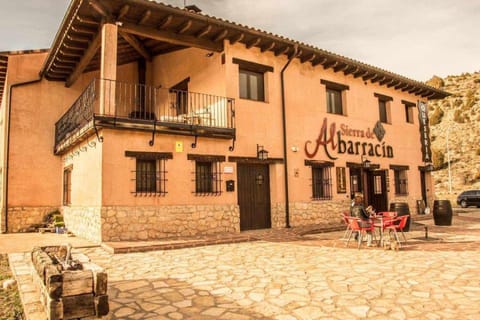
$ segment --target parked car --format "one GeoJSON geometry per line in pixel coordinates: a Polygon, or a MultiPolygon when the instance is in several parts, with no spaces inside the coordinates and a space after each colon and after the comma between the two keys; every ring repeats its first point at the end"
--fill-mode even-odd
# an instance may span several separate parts
{"type": "Polygon", "coordinates": [[[480,207],[480,190],[467,190],[469,191],[464,191],[458,195],[457,200],[457,204],[461,206],[463,208],[465,208],[469,206],[475,206],[480,207]]]}

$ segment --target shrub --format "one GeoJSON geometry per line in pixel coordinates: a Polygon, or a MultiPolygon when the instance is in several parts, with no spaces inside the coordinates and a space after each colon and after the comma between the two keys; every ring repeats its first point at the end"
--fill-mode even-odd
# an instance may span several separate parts
{"type": "Polygon", "coordinates": [[[475,93],[473,90],[469,90],[466,95],[466,101],[463,107],[463,109],[467,111],[471,109],[474,106],[475,102],[475,93]]]}
{"type": "Polygon", "coordinates": [[[442,109],[441,108],[437,108],[431,116],[430,119],[430,125],[434,126],[440,123],[444,115],[444,113],[442,109]]]}
{"type": "Polygon", "coordinates": [[[439,169],[443,167],[444,161],[445,156],[443,152],[439,150],[434,149],[433,151],[432,149],[432,155],[433,165],[435,169],[439,169]]]}
{"type": "Polygon", "coordinates": [[[455,110],[454,117],[454,121],[458,123],[463,123],[465,122],[465,118],[462,114],[461,110],[455,110]]]}

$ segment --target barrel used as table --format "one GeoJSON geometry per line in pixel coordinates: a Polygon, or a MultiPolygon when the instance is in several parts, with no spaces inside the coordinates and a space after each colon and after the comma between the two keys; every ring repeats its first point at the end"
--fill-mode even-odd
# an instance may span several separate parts
{"type": "Polygon", "coordinates": [[[448,226],[452,225],[452,219],[453,213],[451,204],[449,200],[434,200],[433,209],[433,216],[435,225],[442,226],[448,226]]]}
{"type": "Polygon", "coordinates": [[[411,221],[410,216],[410,212],[408,203],[400,202],[392,202],[394,203],[390,203],[390,207],[389,211],[393,211],[397,212],[397,216],[399,216],[408,215],[409,217],[407,220],[407,222],[405,228],[402,230],[405,232],[409,231],[411,221]]]}

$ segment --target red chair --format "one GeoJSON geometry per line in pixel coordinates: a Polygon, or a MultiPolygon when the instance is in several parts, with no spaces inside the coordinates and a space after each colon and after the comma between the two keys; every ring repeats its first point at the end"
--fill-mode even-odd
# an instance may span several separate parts
{"type": "Polygon", "coordinates": [[[372,240],[376,241],[375,236],[375,228],[374,223],[370,222],[369,226],[360,226],[361,219],[354,217],[349,217],[351,216],[347,217],[346,217],[349,223],[349,226],[351,230],[351,232],[348,238],[346,245],[348,247],[350,239],[351,239],[353,233],[357,233],[358,235],[358,244],[357,248],[359,249],[361,245],[364,235],[366,235],[369,231],[372,235],[372,240]]]}
{"type": "Polygon", "coordinates": [[[348,239],[352,232],[352,228],[351,230],[349,222],[348,220],[348,216],[349,218],[350,216],[349,212],[346,211],[342,213],[341,218],[342,216],[342,221],[345,223],[346,227],[345,231],[342,237],[342,239],[348,239]]]}
{"type": "Polygon", "coordinates": [[[376,215],[381,215],[383,218],[383,227],[385,230],[385,227],[390,225],[394,222],[393,221],[397,216],[397,212],[392,212],[388,211],[390,212],[380,212],[376,215]]]}
{"type": "Polygon", "coordinates": [[[398,217],[391,221],[392,223],[389,225],[384,227],[384,230],[389,230],[389,232],[394,232],[395,238],[400,245],[400,239],[399,239],[397,231],[400,231],[406,243],[407,241],[406,237],[403,231],[403,230],[406,226],[409,216],[410,215],[404,215],[398,217]]]}

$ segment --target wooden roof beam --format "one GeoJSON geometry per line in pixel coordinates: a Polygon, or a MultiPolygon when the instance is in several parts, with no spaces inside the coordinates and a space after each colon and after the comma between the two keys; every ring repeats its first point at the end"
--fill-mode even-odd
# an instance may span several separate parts
{"type": "Polygon", "coordinates": [[[78,78],[83,72],[99,49],[101,44],[102,33],[98,32],[86,51],[73,71],[68,78],[66,82],[66,87],[70,87],[78,78]]]}
{"type": "Polygon", "coordinates": [[[223,40],[228,34],[228,30],[226,29],[224,29],[224,30],[217,34],[213,40],[215,42],[219,42],[223,40]]]}
{"type": "Polygon", "coordinates": [[[278,56],[283,54],[287,54],[287,53],[290,49],[290,47],[288,46],[286,46],[280,49],[276,50],[275,51],[275,56],[278,56]]]}
{"type": "Polygon", "coordinates": [[[360,67],[358,70],[353,73],[354,78],[362,77],[368,74],[369,72],[370,71],[362,70],[360,67]]]}
{"type": "Polygon", "coordinates": [[[385,76],[382,76],[377,74],[375,77],[370,80],[373,84],[374,83],[381,81],[385,79],[385,76]]]}
{"type": "Polygon", "coordinates": [[[142,43],[134,36],[130,34],[122,32],[119,32],[119,33],[131,47],[132,47],[144,58],[148,61],[152,61],[152,56],[142,43]]]}
{"type": "Polygon", "coordinates": [[[363,77],[362,75],[362,79],[365,81],[369,80],[370,79],[374,78],[378,76],[377,73],[373,73],[367,72],[363,77]]]}
{"type": "Polygon", "coordinates": [[[87,37],[76,36],[74,37],[70,35],[67,35],[66,39],[76,42],[87,43],[91,41],[91,38],[87,37]]]}
{"type": "Polygon", "coordinates": [[[74,58],[67,57],[63,57],[57,56],[56,59],[57,60],[61,63],[64,64],[71,64],[76,65],[76,64],[78,61],[78,59],[74,58]]]}
{"type": "Polygon", "coordinates": [[[177,32],[180,34],[182,34],[189,30],[192,24],[192,20],[188,20],[184,23],[183,23],[179,30],[177,32]]]}
{"type": "Polygon", "coordinates": [[[314,53],[313,53],[309,55],[306,55],[300,59],[301,63],[309,62],[313,61],[316,57],[317,55],[314,53]]]}
{"type": "Polygon", "coordinates": [[[256,38],[248,43],[247,42],[246,48],[249,49],[253,47],[253,46],[257,46],[261,41],[261,39],[262,38],[258,37],[256,38]]]}
{"type": "Polygon", "coordinates": [[[71,28],[74,33],[79,34],[83,34],[92,35],[96,33],[97,31],[97,29],[86,28],[84,27],[71,25],[73,26],[71,28]]]}
{"type": "Polygon", "coordinates": [[[336,67],[339,63],[338,61],[331,60],[333,61],[327,61],[327,62],[323,64],[324,69],[332,68],[336,67]]]}
{"type": "Polygon", "coordinates": [[[197,38],[201,38],[208,34],[211,31],[212,27],[211,25],[207,25],[206,27],[199,32],[196,36],[197,38]]]}
{"type": "Polygon", "coordinates": [[[68,52],[64,50],[60,50],[59,53],[64,56],[72,57],[76,57],[77,58],[82,56],[82,54],[80,53],[74,53],[68,52]]]}
{"type": "Polygon", "coordinates": [[[393,82],[394,80],[393,78],[389,78],[385,76],[383,80],[379,81],[380,86],[381,85],[385,85],[393,82]]]}
{"type": "Polygon", "coordinates": [[[78,46],[69,44],[65,42],[64,43],[64,47],[71,50],[84,51],[85,49],[85,47],[78,46]]]}
{"type": "Polygon", "coordinates": [[[405,91],[407,91],[413,88],[415,88],[415,86],[410,84],[409,84],[400,90],[405,91]]]}
{"type": "Polygon", "coordinates": [[[89,3],[92,8],[104,18],[109,22],[115,21],[114,20],[114,18],[110,11],[102,4],[96,0],[89,0],[89,3]]]}
{"type": "Polygon", "coordinates": [[[409,94],[415,93],[415,94],[422,90],[422,88],[415,86],[411,89],[407,91],[409,92],[407,93],[411,93],[409,94]]]}
{"type": "Polygon", "coordinates": [[[312,66],[321,65],[322,65],[326,62],[327,62],[328,59],[325,57],[320,58],[318,59],[320,60],[312,61],[312,66]]]}
{"type": "Polygon", "coordinates": [[[273,49],[274,49],[275,45],[276,45],[274,41],[273,40],[270,44],[261,48],[261,52],[270,51],[273,49]]]}
{"type": "Polygon", "coordinates": [[[348,68],[349,66],[349,65],[344,63],[340,63],[339,65],[333,68],[334,72],[337,72],[342,71],[348,68]]]}
{"type": "Polygon", "coordinates": [[[398,84],[395,86],[393,87],[398,90],[398,89],[402,89],[408,86],[408,83],[402,82],[400,80],[399,84],[398,84]]]}
{"type": "Polygon", "coordinates": [[[125,4],[120,10],[118,14],[116,19],[119,20],[120,20],[125,17],[128,13],[130,9],[130,6],[127,4],[125,4]]]}
{"type": "Polygon", "coordinates": [[[389,88],[397,85],[401,83],[401,81],[397,79],[393,79],[390,83],[387,84],[387,88],[388,86],[389,88]]]}
{"type": "Polygon", "coordinates": [[[100,22],[90,18],[84,17],[82,17],[78,15],[77,14],[76,19],[80,24],[87,25],[94,25],[96,26],[100,24],[100,22]]]}
{"type": "Polygon", "coordinates": [[[436,95],[436,93],[432,91],[428,90],[430,91],[426,91],[428,92],[424,94],[421,96],[424,97],[428,99],[436,95]]]}
{"type": "Polygon", "coordinates": [[[236,36],[237,37],[231,38],[229,40],[231,45],[232,43],[232,45],[243,40],[245,36],[245,34],[243,33],[241,33],[236,36]]]}
{"type": "Polygon", "coordinates": [[[343,70],[344,75],[347,75],[352,74],[358,71],[359,69],[359,67],[354,66],[351,66],[347,67],[347,68],[343,70]]]}
{"type": "Polygon", "coordinates": [[[164,30],[157,30],[153,28],[149,27],[136,25],[126,22],[119,26],[119,31],[140,36],[170,43],[183,46],[192,47],[190,46],[196,47],[207,50],[219,52],[223,51],[223,45],[204,39],[200,39],[189,35],[179,34],[172,32],[164,30]]]}
{"type": "Polygon", "coordinates": [[[143,14],[141,18],[138,22],[137,24],[141,25],[145,23],[150,18],[151,14],[151,10],[146,10],[143,14]]]}
{"type": "Polygon", "coordinates": [[[170,25],[173,19],[173,17],[172,15],[168,15],[163,19],[157,27],[157,29],[161,30],[164,29],[170,25]]]}

